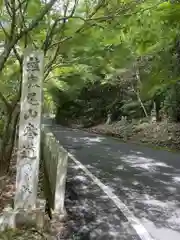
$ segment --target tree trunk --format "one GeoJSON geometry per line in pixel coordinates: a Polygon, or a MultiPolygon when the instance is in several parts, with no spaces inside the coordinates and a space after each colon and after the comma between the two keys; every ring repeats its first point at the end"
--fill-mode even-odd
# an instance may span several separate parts
{"type": "Polygon", "coordinates": [[[159,97],[157,97],[154,102],[155,102],[155,106],[156,116],[156,121],[161,121],[160,112],[161,107],[161,103],[159,97]]]}
{"type": "Polygon", "coordinates": [[[146,118],[148,117],[148,114],[144,105],[142,101],[141,100],[140,95],[139,97],[139,93],[136,93],[137,95],[138,100],[142,108],[146,118]]]}
{"type": "Polygon", "coordinates": [[[8,173],[10,165],[12,155],[14,147],[14,145],[16,134],[16,127],[18,122],[19,114],[19,108],[18,104],[15,104],[14,108],[8,113],[7,122],[5,126],[2,139],[2,143],[0,151],[0,175],[8,173]]]}
{"type": "Polygon", "coordinates": [[[139,102],[143,110],[144,114],[147,119],[148,115],[148,114],[144,105],[140,97],[138,90],[136,91],[132,85],[132,87],[133,91],[136,95],[139,102]]]}
{"type": "MultiPolygon", "coordinates": [[[[140,97],[140,95],[138,90],[138,88],[136,92],[133,86],[133,90],[137,96],[137,98],[142,108],[146,118],[148,117],[148,114],[144,105],[140,97]]],[[[139,69],[136,69],[136,76],[137,82],[139,85],[140,87],[141,85],[141,81],[140,76],[139,69]]]]}

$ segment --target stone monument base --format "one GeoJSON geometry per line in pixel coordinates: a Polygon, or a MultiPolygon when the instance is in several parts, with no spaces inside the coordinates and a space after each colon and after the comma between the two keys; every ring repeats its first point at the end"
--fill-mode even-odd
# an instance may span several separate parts
{"type": "Polygon", "coordinates": [[[17,229],[26,228],[32,228],[34,227],[40,230],[43,230],[46,224],[45,223],[45,200],[39,199],[37,201],[36,208],[32,209],[14,209],[10,206],[7,206],[4,210],[2,214],[0,216],[0,231],[3,231],[7,229],[12,229],[19,228],[17,229]]]}

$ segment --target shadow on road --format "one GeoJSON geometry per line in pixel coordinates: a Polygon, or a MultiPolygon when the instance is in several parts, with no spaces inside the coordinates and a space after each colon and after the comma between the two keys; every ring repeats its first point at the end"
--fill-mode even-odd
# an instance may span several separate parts
{"type": "Polygon", "coordinates": [[[156,150],[132,144],[121,143],[110,138],[107,138],[77,130],[63,129],[59,127],[53,130],[60,142],[97,177],[105,184],[111,188],[112,190],[128,207],[141,221],[147,229],[149,231],[153,233],[154,237],[165,240],[174,239],[180,239],[180,163],[179,154],[160,150],[156,150]]]}
{"type": "Polygon", "coordinates": [[[66,208],[71,219],[69,223],[73,237],[78,240],[139,240],[139,239],[135,232],[129,224],[122,214],[108,197],[104,193],[101,189],[96,186],[88,177],[84,176],[84,172],[76,167],[73,163],[70,163],[68,171],[68,177],[66,197],[66,208]]]}

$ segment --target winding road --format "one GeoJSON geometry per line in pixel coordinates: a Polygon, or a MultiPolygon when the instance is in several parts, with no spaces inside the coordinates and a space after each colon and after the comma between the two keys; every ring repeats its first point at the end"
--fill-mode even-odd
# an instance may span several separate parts
{"type": "Polygon", "coordinates": [[[75,161],[69,160],[68,178],[71,179],[79,195],[81,211],[89,211],[91,214],[89,221],[85,222],[82,228],[82,232],[89,234],[83,239],[122,240],[148,240],[152,239],[161,240],[180,240],[180,154],[166,151],[153,149],[143,146],[128,143],[124,143],[108,137],[92,134],[79,130],[75,130],[53,125],[52,131],[61,144],[73,155],[75,161]]]}

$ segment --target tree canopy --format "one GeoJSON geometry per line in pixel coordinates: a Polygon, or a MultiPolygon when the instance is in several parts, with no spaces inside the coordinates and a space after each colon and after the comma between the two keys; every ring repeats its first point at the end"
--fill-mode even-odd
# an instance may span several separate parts
{"type": "Polygon", "coordinates": [[[45,55],[44,88],[44,112],[56,112],[57,121],[61,123],[73,118],[85,118],[88,123],[94,124],[104,119],[110,111],[116,120],[123,115],[133,118],[148,116],[155,104],[158,118],[160,109],[169,117],[176,121],[180,120],[179,80],[180,42],[179,36],[180,24],[180,1],[147,0],[143,1],[125,0],[48,0],[31,0],[27,1],[21,0],[0,0],[0,13],[1,17],[0,24],[0,73],[1,135],[6,143],[12,139],[12,130],[17,122],[19,110],[18,105],[20,98],[22,73],[23,51],[28,46],[43,50],[45,55]]]}

